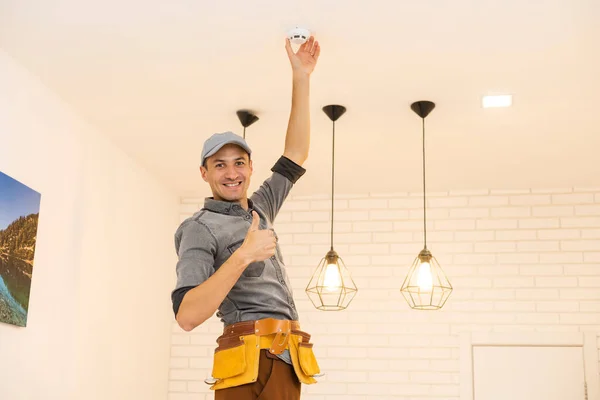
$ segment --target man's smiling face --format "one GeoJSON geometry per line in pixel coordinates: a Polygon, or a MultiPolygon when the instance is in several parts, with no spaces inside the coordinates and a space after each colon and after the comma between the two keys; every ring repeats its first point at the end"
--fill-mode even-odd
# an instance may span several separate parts
{"type": "Polygon", "coordinates": [[[247,199],[247,192],[253,170],[251,161],[247,152],[237,145],[229,144],[222,147],[217,153],[206,159],[206,165],[200,167],[202,178],[209,183],[214,199],[217,200],[233,202],[245,202],[247,199]]]}

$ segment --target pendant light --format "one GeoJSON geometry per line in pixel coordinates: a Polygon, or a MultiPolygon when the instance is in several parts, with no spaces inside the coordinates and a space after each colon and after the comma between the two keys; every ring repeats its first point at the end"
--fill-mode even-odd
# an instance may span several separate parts
{"type": "Polygon", "coordinates": [[[436,310],[442,308],[450,295],[453,289],[451,285],[438,262],[427,247],[426,204],[425,169],[425,119],[435,106],[434,102],[426,101],[419,101],[411,104],[411,109],[422,118],[423,164],[423,201],[424,223],[424,248],[418,255],[414,261],[402,286],[401,291],[411,308],[423,310],[436,310]]]}
{"type": "Polygon", "coordinates": [[[356,294],[357,288],[341,257],[337,253],[333,247],[334,205],[334,181],[335,173],[334,168],[335,162],[334,158],[335,154],[335,121],[346,112],[346,107],[339,105],[329,105],[322,108],[333,124],[332,147],[331,214],[331,247],[319,264],[312,276],[306,289],[306,293],[316,308],[323,311],[337,311],[346,309],[356,294]]]}
{"type": "Polygon", "coordinates": [[[245,136],[246,128],[251,125],[259,119],[255,114],[247,110],[238,110],[236,113],[244,129],[243,130],[243,137],[245,140],[245,136]]]}

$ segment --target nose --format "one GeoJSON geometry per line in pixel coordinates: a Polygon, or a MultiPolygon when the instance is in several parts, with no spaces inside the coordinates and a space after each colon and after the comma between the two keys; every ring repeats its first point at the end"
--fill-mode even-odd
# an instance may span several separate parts
{"type": "Polygon", "coordinates": [[[225,172],[225,178],[230,180],[234,180],[238,178],[238,174],[234,166],[229,166],[225,172]]]}

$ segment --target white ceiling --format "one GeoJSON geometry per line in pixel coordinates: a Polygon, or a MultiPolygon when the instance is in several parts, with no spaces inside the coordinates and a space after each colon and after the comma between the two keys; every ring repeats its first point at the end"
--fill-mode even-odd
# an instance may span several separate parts
{"type": "Polygon", "coordinates": [[[596,158],[600,144],[600,72],[600,3],[596,0],[478,0],[360,1],[338,0],[269,1],[113,0],[70,0],[54,1],[0,0],[0,47],[39,78],[86,119],[182,196],[198,196],[207,193],[197,169],[202,141],[213,132],[242,129],[234,112],[245,107],[256,111],[261,120],[247,129],[247,137],[255,152],[255,186],[282,152],[290,102],[290,69],[284,49],[284,33],[297,23],[312,29],[323,48],[312,82],[312,146],[306,178],[300,181],[294,194],[328,193],[330,189],[331,123],[320,109],[331,102],[345,105],[349,110],[336,124],[336,192],[353,193],[419,191],[421,183],[421,153],[420,120],[408,107],[415,100],[432,100],[438,105],[427,120],[427,177],[430,190],[583,186],[599,181],[600,165],[596,158]],[[482,109],[481,94],[514,93],[514,106],[509,109],[482,109]]]}

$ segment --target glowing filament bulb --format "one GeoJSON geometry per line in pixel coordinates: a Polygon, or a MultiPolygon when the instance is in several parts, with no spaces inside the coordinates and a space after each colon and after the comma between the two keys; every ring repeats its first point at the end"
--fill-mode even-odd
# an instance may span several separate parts
{"type": "Polygon", "coordinates": [[[327,264],[325,274],[323,285],[325,286],[325,290],[330,291],[335,291],[339,289],[342,285],[341,278],[337,264],[327,264]]]}
{"type": "Polygon", "coordinates": [[[422,262],[419,267],[418,275],[417,280],[417,284],[421,291],[427,292],[431,292],[433,288],[433,277],[431,271],[431,265],[427,262],[422,262]]]}

